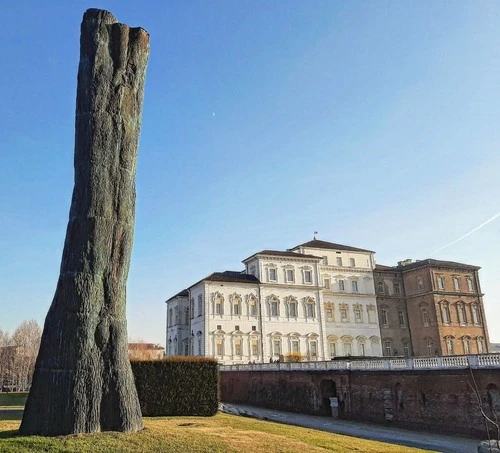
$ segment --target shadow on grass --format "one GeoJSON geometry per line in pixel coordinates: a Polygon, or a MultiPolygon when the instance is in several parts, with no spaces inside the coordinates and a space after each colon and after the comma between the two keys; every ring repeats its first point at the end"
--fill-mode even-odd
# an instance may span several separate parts
{"type": "Polygon", "coordinates": [[[0,431],[0,439],[8,439],[18,437],[18,430],[10,430],[6,431],[0,431]]]}
{"type": "Polygon", "coordinates": [[[0,421],[4,420],[15,421],[21,421],[23,414],[23,410],[21,409],[1,409],[0,412],[0,421]]]}

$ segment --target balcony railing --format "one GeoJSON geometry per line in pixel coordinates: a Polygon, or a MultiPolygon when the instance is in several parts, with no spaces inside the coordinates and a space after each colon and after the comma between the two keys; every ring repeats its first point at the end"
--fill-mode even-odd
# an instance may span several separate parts
{"type": "Polygon", "coordinates": [[[356,370],[377,371],[398,370],[396,371],[409,370],[434,370],[465,369],[469,368],[476,369],[500,369],[500,354],[485,354],[481,355],[447,356],[437,357],[401,358],[360,359],[350,360],[347,358],[343,360],[322,361],[289,363],[271,363],[224,365],[220,365],[220,371],[288,371],[303,370],[307,371],[316,370],[320,371],[335,370],[356,370]]]}

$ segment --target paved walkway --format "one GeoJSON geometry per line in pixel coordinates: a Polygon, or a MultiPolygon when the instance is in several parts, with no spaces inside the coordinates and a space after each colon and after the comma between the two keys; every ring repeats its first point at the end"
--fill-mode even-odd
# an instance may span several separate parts
{"type": "Polygon", "coordinates": [[[414,447],[435,452],[452,453],[475,453],[481,440],[414,431],[378,425],[342,420],[335,420],[331,418],[286,412],[243,405],[221,403],[221,410],[227,413],[283,423],[331,432],[361,438],[414,447]]]}

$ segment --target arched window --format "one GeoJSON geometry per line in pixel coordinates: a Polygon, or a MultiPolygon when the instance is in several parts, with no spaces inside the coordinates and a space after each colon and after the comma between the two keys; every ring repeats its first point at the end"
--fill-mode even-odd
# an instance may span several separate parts
{"type": "Polygon", "coordinates": [[[471,338],[468,336],[463,336],[462,338],[463,344],[464,354],[471,354],[471,338]]]}
{"type": "Polygon", "coordinates": [[[457,302],[457,314],[459,322],[462,325],[466,325],[467,323],[467,317],[465,307],[463,302],[459,302],[458,304],[457,302]]]}
{"type": "Polygon", "coordinates": [[[314,319],[316,316],[315,303],[315,299],[311,297],[307,297],[304,301],[305,301],[305,312],[306,318],[310,319],[314,319]]]}
{"type": "Polygon", "coordinates": [[[200,293],[200,295],[198,295],[198,316],[202,316],[203,314],[203,297],[200,293]]]}
{"type": "Polygon", "coordinates": [[[288,296],[287,300],[286,298],[288,309],[288,316],[291,318],[297,318],[298,314],[298,305],[297,298],[294,296],[288,296]]]}
{"type": "Polygon", "coordinates": [[[251,316],[258,316],[257,305],[257,301],[256,297],[253,294],[248,296],[249,314],[251,316]]]}
{"type": "Polygon", "coordinates": [[[339,304],[339,306],[341,322],[349,322],[349,308],[348,304],[339,304]]]}
{"type": "Polygon", "coordinates": [[[233,294],[231,297],[231,301],[232,313],[233,316],[240,316],[241,314],[241,296],[237,294],[233,294]]]}
{"type": "Polygon", "coordinates": [[[442,301],[441,303],[440,301],[441,307],[442,320],[444,324],[450,324],[451,322],[451,316],[450,312],[449,303],[446,301],[442,301]]]}
{"type": "Polygon", "coordinates": [[[252,357],[258,357],[260,356],[260,352],[259,337],[257,333],[252,333],[250,337],[250,348],[252,357]]]}
{"type": "Polygon", "coordinates": [[[362,323],[363,321],[363,316],[362,305],[360,304],[354,304],[353,308],[354,318],[356,323],[362,323]]]}
{"type": "Polygon", "coordinates": [[[343,336],[342,339],[343,352],[344,356],[351,356],[352,354],[352,337],[348,336],[343,336]]]}
{"type": "Polygon", "coordinates": [[[475,303],[473,303],[472,305],[471,303],[472,321],[474,325],[480,325],[480,318],[478,305],[475,303]]]}
{"type": "Polygon", "coordinates": [[[445,342],[447,350],[447,354],[449,355],[453,355],[455,354],[454,343],[454,337],[452,336],[446,336],[445,338],[445,342]]]}
{"type": "Polygon", "coordinates": [[[276,332],[276,333],[271,334],[271,347],[272,355],[276,358],[278,358],[282,353],[282,337],[281,333],[276,332]]]}
{"type": "Polygon", "coordinates": [[[214,338],[215,344],[215,356],[222,357],[223,357],[225,353],[224,348],[225,350],[225,343],[224,332],[222,331],[217,331],[215,334],[214,338]]]}
{"type": "Polygon", "coordinates": [[[477,344],[478,353],[481,354],[485,352],[484,339],[484,338],[480,336],[476,338],[477,344]]]}
{"type": "Polygon", "coordinates": [[[358,351],[357,351],[359,356],[366,356],[366,338],[363,336],[359,336],[356,338],[357,342],[357,347],[358,351]]]}
{"type": "Polygon", "coordinates": [[[215,315],[219,315],[220,316],[224,314],[224,300],[223,296],[219,293],[217,291],[214,296],[214,311],[215,315]]]}
{"type": "Polygon", "coordinates": [[[329,355],[331,359],[332,359],[338,355],[337,348],[337,342],[338,340],[336,336],[328,336],[327,341],[328,341],[328,345],[329,355]]]}
{"type": "Polygon", "coordinates": [[[290,335],[290,352],[296,354],[300,354],[300,335],[297,333],[293,333],[291,334],[290,335]]]}
{"type": "Polygon", "coordinates": [[[279,317],[280,315],[280,306],[279,299],[277,296],[273,295],[269,297],[269,312],[270,316],[275,317],[279,317]]]}
{"type": "Polygon", "coordinates": [[[318,358],[318,335],[313,333],[312,333],[307,336],[308,355],[308,359],[311,360],[317,360],[318,358]]]}
{"type": "Polygon", "coordinates": [[[425,326],[429,326],[430,324],[430,318],[428,308],[429,307],[425,304],[421,304],[423,305],[420,305],[422,320],[423,325],[425,326]]]}
{"type": "Polygon", "coordinates": [[[243,345],[242,336],[239,334],[235,334],[233,337],[233,352],[235,357],[237,358],[241,358],[243,354],[243,345]]]}
{"type": "Polygon", "coordinates": [[[197,345],[198,355],[201,356],[203,355],[202,344],[202,333],[203,332],[199,331],[197,333],[197,345]]]}

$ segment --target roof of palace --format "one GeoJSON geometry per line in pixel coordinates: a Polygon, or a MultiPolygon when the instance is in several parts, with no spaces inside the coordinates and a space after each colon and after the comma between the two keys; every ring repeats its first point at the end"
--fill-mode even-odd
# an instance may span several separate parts
{"type": "Polygon", "coordinates": [[[323,249],[360,252],[376,253],[373,251],[354,247],[325,241],[314,239],[308,242],[298,245],[291,249],[292,250],[298,249],[299,247],[303,247],[323,249]]]}
{"type": "Polygon", "coordinates": [[[322,258],[315,255],[303,254],[295,252],[288,251],[268,250],[262,250],[241,261],[245,262],[258,255],[277,256],[294,258],[295,259],[312,259],[321,260],[322,258]]]}

